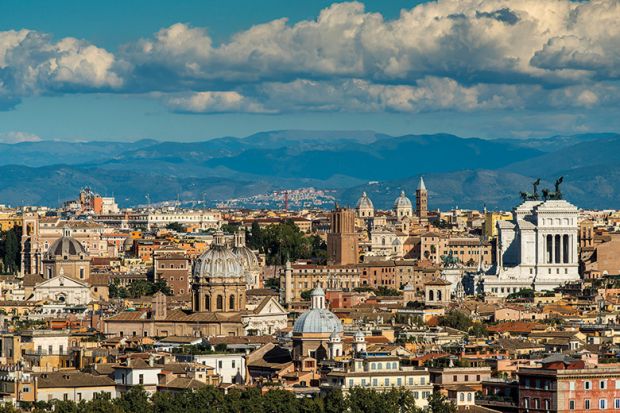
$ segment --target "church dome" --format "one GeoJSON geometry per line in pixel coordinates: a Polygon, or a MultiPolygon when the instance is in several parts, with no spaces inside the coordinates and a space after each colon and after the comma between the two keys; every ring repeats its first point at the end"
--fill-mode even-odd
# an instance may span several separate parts
{"type": "Polygon", "coordinates": [[[401,191],[400,196],[396,199],[394,203],[394,207],[395,209],[406,208],[412,208],[412,203],[410,199],[406,196],[405,191],[401,191]]]}
{"type": "Polygon", "coordinates": [[[311,292],[312,302],[312,309],[305,312],[295,321],[293,328],[293,333],[303,334],[308,333],[324,333],[328,334],[339,333],[343,332],[342,324],[339,318],[329,310],[324,307],[325,293],[321,287],[317,287],[311,292]]]}
{"type": "Polygon", "coordinates": [[[244,277],[244,269],[238,257],[234,254],[232,250],[225,245],[223,241],[223,234],[216,234],[216,238],[212,247],[196,259],[193,269],[193,277],[211,277],[234,278],[239,278],[244,277]]]}
{"type": "Polygon", "coordinates": [[[74,238],[68,235],[64,235],[52,243],[47,252],[48,257],[71,257],[80,256],[80,258],[86,255],[86,251],[80,242],[74,238]]]}
{"type": "Polygon", "coordinates": [[[249,270],[256,268],[259,264],[255,253],[249,248],[245,246],[238,246],[232,248],[232,252],[238,259],[244,268],[244,269],[249,270]]]}
{"type": "Polygon", "coordinates": [[[312,309],[302,314],[295,322],[293,329],[293,333],[334,333],[332,332],[340,333],[343,331],[341,322],[335,314],[326,309],[312,309]]]}
{"type": "Polygon", "coordinates": [[[357,209],[374,209],[373,203],[372,202],[365,192],[363,192],[357,203],[357,209]]]}

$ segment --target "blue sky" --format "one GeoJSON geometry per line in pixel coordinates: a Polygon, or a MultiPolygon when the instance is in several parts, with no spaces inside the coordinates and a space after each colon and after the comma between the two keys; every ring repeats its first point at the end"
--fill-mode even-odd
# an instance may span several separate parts
{"type": "Polygon", "coordinates": [[[522,137],[619,130],[618,55],[620,6],[616,0],[589,2],[508,0],[416,2],[388,0],[333,4],[327,1],[109,1],[103,2],[6,0],[0,3],[0,142],[45,139],[133,140],[144,138],[195,140],[227,135],[242,136],[263,130],[284,129],[370,129],[393,134],[447,132],[468,136],[497,137],[522,137]]]}

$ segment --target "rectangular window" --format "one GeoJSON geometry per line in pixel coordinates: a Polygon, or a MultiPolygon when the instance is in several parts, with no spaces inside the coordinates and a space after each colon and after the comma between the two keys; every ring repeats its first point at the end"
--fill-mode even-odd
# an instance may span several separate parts
{"type": "Polygon", "coordinates": [[[402,386],[402,378],[398,377],[397,380],[397,386],[402,386]]]}
{"type": "Polygon", "coordinates": [[[615,399],[614,404],[615,406],[615,410],[616,409],[620,410],[620,399],[615,399]]]}
{"type": "Polygon", "coordinates": [[[606,389],[606,384],[607,384],[606,380],[601,380],[600,383],[600,389],[602,390],[606,389]]]}
{"type": "Polygon", "coordinates": [[[232,362],[232,367],[233,369],[236,368],[236,364],[234,359],[232,362]]]}
{"type": "Polygon", "coordinates": [[[420,385],[425,385],[425,377],[421,377],[420,380],[420,385]]]}
{"type": "Polygon", "coordinates": [[[599,402],[599,409],[603,410],[607,409],[607,400],[605,399],[600,399],[599,402]]]}
{"type": "Polygon", "coordinates": [[[349,379],[349,387],[352,387],[350,388],[354,387],[354,381],[353,379],[349,379]]]}
{"type": "Polygon", "coordinates": [[[536,409],[540,409],[540,399],[536,398],[534,400],[534,408],[536,409]]]}
{"type": "Polygon", "coordinates": [[[140,385],[144,384],[144,376],[143,374],[139,374],[139,383],[140,385]]]}
{"type": "Polygon", "coordinates": [[[222,369],[223,363],[220,359],[218,362],[218,368],[221,369],[222,369]]]}
{"type": "Polygon", "coordinates": [[[575,391],[575,382],[570,382],[569,385],[569,390],[571,391],[575,391]]]}
{"type": "Polygon", "coordinates": [[[414,383],[414,381],[413,377],[409,377],[409,384],[411,387],[414,383]]]}
{"type": "Polygon", "coordinates": [[[569,409],[571,410],[575,410],[575,400],[570,400],[569,403],[569,409]]]}
{"type": "Polygon", "coordinates": [[[584,384],[584,389],[587,390],[591,390],[592,386],[590,381],[585,381],[584,384]]]}
{"type": "Polygon", "coordinates": [[[584,401],[584,408],[588,410],[590,409],[590,401],[591,400],[587,399],[585,400],[584,401]]]}
{"type": "Polygon", "coordinates": [[[374,378],[373,377],[372,383],[373,387],[377,387],[378,385],[378,379],[374,378]]]}
{"type": "Polygon", "coordinates": [[[384,380],[384,384],[385,386],[389,386],[389,378],[385,378],[384,380]]]}

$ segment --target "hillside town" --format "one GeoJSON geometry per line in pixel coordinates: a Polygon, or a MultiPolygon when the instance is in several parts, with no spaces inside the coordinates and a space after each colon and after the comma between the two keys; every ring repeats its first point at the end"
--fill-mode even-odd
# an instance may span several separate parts
{"type": "Polygon", "coordinates": [[[126,400],[137,392],[150,401],[157,392],[172,397],[209,391],[223,394],[254,389],[265,395],[277,389],[304,404],[338,395],[361,401],[366,393],[405,392],[418,410],[482,412],[559,412],[620,409],[620,211],[585,211],[570,203],[561,191],[562,178],[552,191],[533,185],[533,192],[522,192],[512,211],[432,210],[432,191],[420,177],[416,194],[399,193],[391,210],[375,209],[370,195],[362,193],[355,208],[336,204],[328,210],[269,210],[150,208],[120,209],[112,197],[102,197],[89,187],[58,209],[34,206],[0,209],[0,289],[0,396],[3,406],[52,408],[56,402],[91,403],[104,395],[109,400],[126,400]]]}

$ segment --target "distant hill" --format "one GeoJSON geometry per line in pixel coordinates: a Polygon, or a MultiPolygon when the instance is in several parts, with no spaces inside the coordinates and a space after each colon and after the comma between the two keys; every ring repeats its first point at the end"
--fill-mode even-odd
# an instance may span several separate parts
{"type": "Polygon", "coordinates": [[[47,141],[0,145],[0,203],[19,205],[26,203],[56,206],[60,202],[74,197],[81,187],[89,185],[102,194],[115,196],[122,206],[143,204],[147,193],[153,202],[181,199],[213,201],[258,194],[280,189],[314,186],[318,188],[336,189],[341,202],[354,205],[362,191],[368,192],[377,208],[389,208],[402,188],[413,197],[419,177],[423,173],[430,192],[430,208],[444,208],[458,206],[462,208],[510,208],[519,201],[518,191],[529,190],[535,177],[543,178],[545,186],[550,187],[558,176],[565,176],[564,192],[568,199],[583,207],[606,208],[620,205],[620,134],[590,134],[531,139],[490,139],[464,138],[448,134],[391,136],[370,131],[267,131],[243,138],[226,137],[191,143],[144,140],[133,142],[63,142],[47,141]]]}

